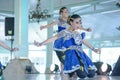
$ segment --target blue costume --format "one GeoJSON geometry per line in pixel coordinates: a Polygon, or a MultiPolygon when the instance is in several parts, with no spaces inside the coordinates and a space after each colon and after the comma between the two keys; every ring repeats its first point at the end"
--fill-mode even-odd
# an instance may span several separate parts
{"type": "MultiPolygon", "coordinates": [[[[60,61],[60,62],[64,64],[64,60],[65,56],[64,52],[62,51],[63,49],[62,48],[63,42],[63,38],[58,38],[60,39],[55,40],[54,45],[54,50],[56,51],[56,55],[57,55],[60,61]]],[[[61,19],[59,19],[58,22],[58,32],[61,32],[63,30],[68,29],[69,25],[67,22],[61,19]]]]}
{"type": "MultiPolygon", "coordinates": [[[[63,30],[68,29],[69,25],[67,22],[61,19],[57,20],[59,21],[58,24],[58,33],[63,30]]],[[[61,51],[62,49],[63,38],[58,38],[60,39],[55,40],[54,45],[54,50],[61,51]]]]}
{"type": "Polygon", "coordinates": [[[96,68],[89,57],[88,57],[84,51],[83,52],[82,45],[82,41],[85,37],[85,33],[81,33],[81,34],[75,31],[72,31],[64,30],[60,32],[59,31],[58,36],[59,38],[63,38],[63,46],[62,44],[63,52],[66,48],[65,54],[66,58],[65,56],[64,67],[64,73],[70,73],[75,71],[79,69],[80,69],[81,66],[83,66],[84,70],[88,75],[89,73],[89,69],[96,70],[96,68]]]}

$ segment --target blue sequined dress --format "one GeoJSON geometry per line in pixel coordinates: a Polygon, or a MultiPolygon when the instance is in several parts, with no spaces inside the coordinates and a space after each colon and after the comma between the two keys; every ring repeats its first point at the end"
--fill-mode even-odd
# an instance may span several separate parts
{"type": "MultiPolygon", "coordinates": [[[[58,33],[61,31],[69,28],[69,26],[67,22],[61,19],[57,20],[59,21],[58,24],[58,33]]],[[[61,51],[62,49],[62,44],[63,46],[62,42],[63,44],[63,38],[60,38],[54,41],[54,47],[53,45],[54,50],[61,51]]]]}
{"type": "Polygon", "coordinates": [[[77,58],[76,53],[81,59],[83,66],[84,64],[84,68],[87,74],[88,72],[88,68],[90,68],[94,70],[96,70],[96,68],[93,64],[91,60],[86,54],[83,50],[82,47],[82,40],[84,39],[85,35],[85,33],[81,33],[81,34],[77,32],[73,31],[75,32],[72,31],[64,30],[60,32],[59,31],[58,36],[59,38],[63,38],[63,42],[64,40],[62,47],[63,49],[64,47],[63,52],[66,48],[65,54],[66,58],[65,56],[64,69],[64,73],[70,73],[75,71],[76,70],[80,69],[81,64],[80,63],[78,57],[77,58]]]}

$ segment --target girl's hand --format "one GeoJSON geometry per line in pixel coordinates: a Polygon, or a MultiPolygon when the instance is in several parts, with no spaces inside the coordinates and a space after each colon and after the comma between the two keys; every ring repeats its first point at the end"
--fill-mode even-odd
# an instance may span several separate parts
{"type": "Polygon", "coordinates": [[[34,40],[34,45],[38,47],[41,46],[40,43],[34,40]]]}
{"type": "Polygon", "coordinates": [[[86,31],[91,32],[93,30],[91,28],[87,28],[86,31]]]}
{"type": "Polygon", "coordinates": [[[44,29],[45,26],[40,26],[40,30],[44,29]]]}
{"type": "Polygon", "coordinates": [[[96,53],[101,54],[101,50],[99,49],[94,49],[92,50],[96,53]]]}
{"type": "Polygon", "coordinates": [[[9,51],[13,51],[14,52],[19,50],[19,49],[15,47],[16,48],[13,48],[9,51]]]}

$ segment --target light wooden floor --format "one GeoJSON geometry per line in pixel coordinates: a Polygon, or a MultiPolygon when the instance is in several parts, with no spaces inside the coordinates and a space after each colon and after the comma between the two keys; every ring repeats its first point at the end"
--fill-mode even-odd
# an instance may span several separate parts
{"type": "MultiPolygon", "coordinates": [[[[68,79],[67,75],[62,76],[58,74],[26,74],[26,80],[72,80],[70,79],[68,79]]],[[[88,78],[84,79],[85,80],[120,80],[120,76],[96,76],[93,78],[88,78]]],[[[83,79],[76,79],[78,80],[83,80],[83,79]]],[[[75,79],[71,79],[73,80],[75,80],[75,79]]]]}

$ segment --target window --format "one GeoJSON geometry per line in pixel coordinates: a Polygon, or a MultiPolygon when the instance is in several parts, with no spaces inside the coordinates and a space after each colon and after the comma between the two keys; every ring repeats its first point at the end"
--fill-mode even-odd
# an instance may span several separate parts
{"type": "Polygon", "coordinates": [[[29,25],[28,30],[29,28],[28,32],[29,30],[28,35],[28,41],[29,43],[33,43],[34,40],[40,41],[40,42],[46,39],[47,37],[47,29],[40,30],[40,26],[45,25],[47,24],[46,20],[45,22],[37,23],[29,23],[28,27],[29,25]],[[44,34],[43,35],[43,33],[44,33],[44,34]],[[32,36],[33,36],[33,37],[32,38],[32,36]]]}
{"type": "Polygon", "coordinates": [[[102,48],[102,51],[100,56],[100,60],[103,62],[110,64],[112,66],[115,64],[118,59],[120,55],[120,48],[102,48]]]}
{"type": "Polygon", "coordinates": [[[120,56],[120,47],[115,47],[117,48],[102,48],[101,50],[101,54],[97,54],[93,53],[92,55],[94,63],[96,61],[101,61],[105,63],[107,63],[111,65],[113,68],[113,66],[116,62],[117,61],[119,56],[120,56]]]}
{"type": "Polygon", "coordinates": [[[34,43],[34,40],[41,42],[45,40],[47,37],[47,29],[41,30],[40,31],[40,27],[41,25],[45,25],[48,23],[46,22],[42,22],[40,23],[29,23],[29,26],[28,39],[29,44],[30,42],[29,47],[29,52],[28,56],[29,58],[32,62],[33,64],[34,62],[34,65],[36,68],[40,73],[44,73],[45,72],[46,64],[46,46],[44,46],[38,47],[34,46],[33,41],[34,43]]]}
{"type": "Polygon", "coordinates": [[[5,40],[5,26],[4,22],[0,22],[0,40],[5,40]]]}
{"type": "Polygon", "coordinates": [[[0,53],[0,61],[2,64],[2,65],[6,66],[10,60],[10,54],[8,54],[0,53]]]}

